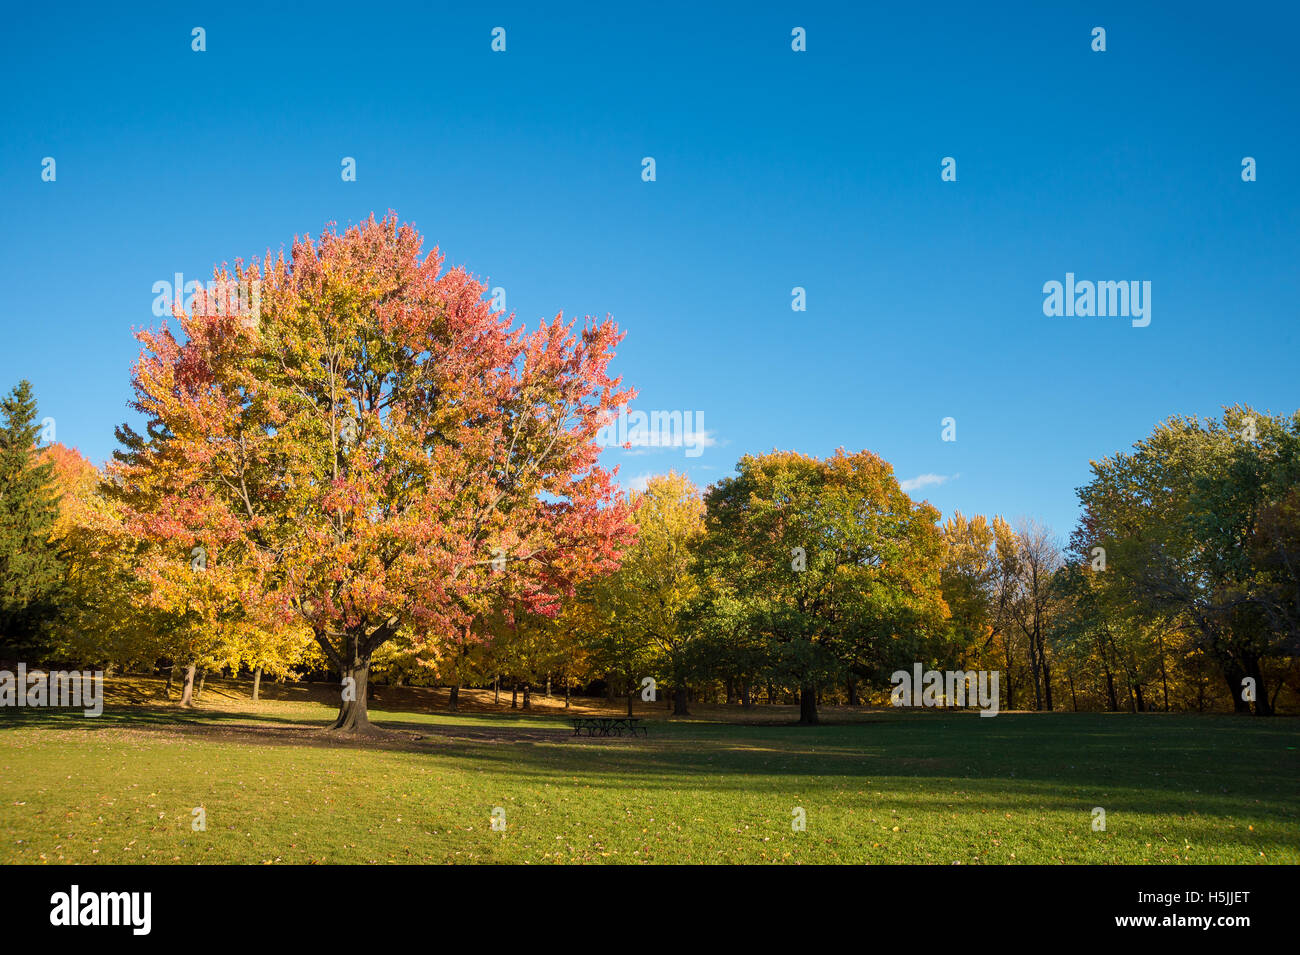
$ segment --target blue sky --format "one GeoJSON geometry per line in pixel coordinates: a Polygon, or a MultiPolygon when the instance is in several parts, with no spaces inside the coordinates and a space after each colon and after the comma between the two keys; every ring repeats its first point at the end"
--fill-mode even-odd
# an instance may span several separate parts
{"type": "Polygon", "coordinates": [[[507,292],[507,306],[530,325],[545,315],[612,314],[628,333],[615,366],[640,393],[635,408],[698,411],[716,443],[694,458],[677,449],[605,455],[627,481],[676,467],[704,485],[728,474],[741,454],[780,448],[815,454],[869,448],[892,462],[900,478],[944,477],[915,492],[945,511],[1036,516],[1067,537],[1090,460],[1126,447],[1171,413],[1210,414],[1238,400],[1281,413],[1297,408],[1297,278],[1300,274],[1300,80],[1292,49],[1300,23],[1296,5],[1074,4],[975,5],[739,4],[711,11],[698,4],[604,5],[388,6],[317,3],[306,18],[283,10],[210,4],[52,14],[36,5],[14,7],[0,41],[3,89],[0,388],[30,377],[60,439],[99,462],[111,453],[113,425],[127,419],[133,326],[154,325],[152,284],[177,272],[206,280],[214,263],[280,249],[296,235],[394,209],[457,263],[507,292]],[[1080,279],[1151,281],[1151,325],[1134,329],[1126,318],[1044,317],[1042,284],[1070,273],[1080,279]],[[356,157],[357,182],[341,181],[341,157],[356,157]],[[942,157],[957,159],[957,182],[940,181],[942,157]],[[1242,157],[1257,159],[1258,181],[1241,181],[1242,157]],[[792,287],[807,289],[807,312],[791,311],[792,287]],[[807,29],[807,52],[790,50],[793,27],[807,29]],[[506,28],[507,52],[490,50],[493,27],[506,28]],[[207,52],[191,51],[192,27],[206,29],[207,52]],[[941,419],[956,418],[957,441],[941,441],[941,419]],[[1106,53],[1091,51],[1093,27],[1106,28],[1106,53]],[[657,181],[642,182],[642,157],[655,157],[657,181]],[[57,160],[56,182],[40,180],[44,156],[57,160]]]}

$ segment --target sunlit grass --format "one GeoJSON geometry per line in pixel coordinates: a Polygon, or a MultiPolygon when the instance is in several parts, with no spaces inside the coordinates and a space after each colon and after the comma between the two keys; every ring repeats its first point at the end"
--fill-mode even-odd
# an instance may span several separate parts
{"type": "Polygon", "coordinates": [[[656,720],[647,739],[575,739],[554,705],[527,716],[374,711],[371,717],[391,732],[381,740],[338,743],[318,730],[333,716],[330,706],[305,698],[252,703],[209,685],[203,709],[185,713],[164,705],[110,705],[98,720],[50,710],[0,710],[0,862],[212,863],[307,862],[597,862],[1014,863],[1300,863],[1298,721],[1179,715],[1005,714],[990,720],[971,714],[857,712],[852,721],[815,728],[762,724],[656,720]],[[1106,810],[1106,831],[1092,831],[1094,806],[1106,810]],[[806,812],[807,831],[791,830],[794,808],[806,812]],[[206,832],[191,829],[196,806],[206,812],[206,832]],[[505,811],[505,831],[489,828],[495,807],[505,811]]]}

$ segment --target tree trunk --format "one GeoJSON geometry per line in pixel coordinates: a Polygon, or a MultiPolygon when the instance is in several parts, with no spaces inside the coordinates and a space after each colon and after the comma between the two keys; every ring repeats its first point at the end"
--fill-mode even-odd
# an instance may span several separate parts
{"type": "Polygon", "coordinates": [[[165,691],[166,698],[169,702],[173,683],[175,665],[174,663],[168,667],[168,676],[165,691]]]}
{"type": "Polygon", "coordinates": [[[450,710],[454,712],[458,711],[460,684],[456,683],[451,686],[449,693],[449,702],[450,710]]]}
{"type": "Polygon", "coordinates": [[[1248,676],[1252,677],[1255,682],[1255,714],[1261,716],[1271,716],[1273,712],[1270,699],[1268,695],[1262,670],[1258,658],[1251,657],[1246,660],[1245,668],[1248,676]]]}
{"type": "Polygon", "coordinates": [[[260,686],[263,670],[260,666],[254,669],[253,679],[252,698],[253,703],[259,701],[260,691],[260,686]]]}
{"type": "Polygon", "coordinates": [[[189,707],[193,706],[193,699],[194,681],[197,668],[195,665],[191,665],[186,668],[180,703],[182,707],[189,707]]]}
{"type": "Polygon", "coordinates": [[[683,686],[679,686],[674,689],[673,698],[674,705],[672,715],[677,716],[689,716],[687,693],[687,689],[683,686]]]}
{"type": "Polygon", "coordinates": [[[364,733],[372,729],[368,716],[367,706],[369,685],[368,677],[369,665],[369,657],[356,659],[342,674],[342,697],[337,718],[329,727],[330,730],[345,733],[364,733]]]}
{"type": "Polygon", "coordinates": [[[818,715],[816,701],[816,687],[809,685],[804,685],[800,691],[800,725],[818,725],[818,715]]]}
{"type": "Polygon", "coordinates": [[[494,679],[494,704],[500,704],[500,677],[498,674],[494,679]]]}
{"type": "Polygon", "coordinates": [[[634,706],[635,688],[629,690],[627,697],[627,714],[628,718],[633,718],[634,714],[634,706]]]}
{"type": "Polygon", "coordinates": [[[1051,672],[1051,666],[1046,656],[1045,647],[1042,636],[1040,634],[1040,652],[1041,666],[1044,682],[1044,695],[1045,709],[1050,712],[1054,709],[1052,693],[1051,672]]]}
{"type": "Polygon", "coordinates": [[[748,709],[752,708],[754,704],[751,695],[751,689],[749,681],[746,679],[741,681],[741,704],[743,709],[748,709]]]}
{"type": "Polygon", "coordinates": [[[564,705],[566,709],[570,707],[570,687],[568,678],[566,677],[564,681],[564,705]]]}
{"type": "Polygon", "coordinates": [[[552,697],[552,683],[551,674],[547,672],[545,683],[545,695],[548,699],[552,697]]]}
{"type": "Polygon", "coordinates": [[[1234,660],[1228,659],[1221,662],[1221,668],[1233,705],[1234,713],[1241,714],[1250,713],[1250,704],[1242,698],[1242,680],[1247,674],[1234,660]]]}
{"type": "Polygon", "coordinates": [[[199,677],[199,681],[197,689],[194,695],[195,700],[201,699],[202,692],[205,687],[207,671],[205,667],[200,672],[199,677]]]}
{"type": "Polygon", "coordinates": [[[847,704],[850,706],[859,706],[859,701],[856,688],[856,682],[851,678],[847,680],[847,704]]]}
{"type": "Polygon", "coordinates": [[[1164,699],[1164,711],[1169,712],[1170,708],[1169,699],[1168,676],[1167,678],[1163,633],[1158,638],[1158,648],[1164,699]]]}
{"type": "Polygon", "coordinates": [[[1104,640],[1100,647],[1100,652],[1106,683],[1109,707],[1111,712],[1118,712],[1119,708],[1113,673],[1109,665],[1104,640]]]}
{"type": "Polygon", "coordinates": [[[512,710],[518,708],[519,683],[513,684],[511,706],[512,710]]]}
{"type": "Polygon", "coordinates": [[[1029,655],[1034,692],[1035,706],[1036,711],[1042,711],[1042,695],[1041,676],[1038,657],[1032,633],[1030,635],[1029,655]]]}
{"type": "Polygon", "coordinates": [[[1015,711],[1015,693],[1016,687],[1013,663],[1013,652],[1010,633],[1006,633],[1004,640],[1006,666],[1005,664],[1007,711],[1015,711]]]}
{"type": "Polygon", "coordinates": [[[1276,703],[1277,699],[1285,685],[1285,676],[1279,678],[1270,701],[1270,715],[1276,714],[1276,703]]]}
{"type": "Polygon", "coordinates": [[[526,682],[523,688],[524,692],[523,699],[523,709],[527,710],[531,709],[531,682],[526,682]]]}

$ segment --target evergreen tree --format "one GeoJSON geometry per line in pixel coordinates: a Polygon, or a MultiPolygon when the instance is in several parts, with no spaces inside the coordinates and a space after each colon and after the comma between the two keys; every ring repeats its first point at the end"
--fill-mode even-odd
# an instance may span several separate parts
{"type": "Polygon", "coordinates": [[[0,644],[6,655],[25,655],[37,648],[45,625],[56,610],[56,597],[63,575],[57,545],[50,539],[59,510],[51,463],[40,460],[36,446],[40,428],[36,421],[37,407],[30,382],[22,380],[0,404],[0,601],[0,644]]]}

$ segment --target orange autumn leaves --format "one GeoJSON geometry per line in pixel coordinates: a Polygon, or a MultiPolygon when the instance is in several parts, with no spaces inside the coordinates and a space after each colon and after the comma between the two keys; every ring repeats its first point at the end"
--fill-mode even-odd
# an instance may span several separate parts
{"type": "Polygon", "coordinates": [[[607,415],[632,395],[607,370],[621,336],[612,321],[564,322],[559,316],[528,333],[484,301],[485,287],[460,268],[446,269],[438,250],[424,254],[419,233],[391,217],[295,241],[289,253],[234,275],[262,281],[258,320],[179,313],[179,335],[167,327],[140,333],[143,350],[133,376],[136,409],[147,419],[145,434],[121,428],[124,450],[112,468],[127,527],[149,545],[146,571],[154,597],[214,625],[228,618],[306,625],[330,661],[345,670],[365,663],[378,645],[404,630],[416,643],[465,628],[479,599],[510,582],[512,599],[545,611],[585,576],[612,565],[632,529],[610,474],[598,466],[594,434],[607,415]],[[503,553],[509,573],[494,574],[495,554],[503,553]],[[199,572],[190,563],[196,546],[207,556],[199,572]]]}

